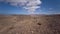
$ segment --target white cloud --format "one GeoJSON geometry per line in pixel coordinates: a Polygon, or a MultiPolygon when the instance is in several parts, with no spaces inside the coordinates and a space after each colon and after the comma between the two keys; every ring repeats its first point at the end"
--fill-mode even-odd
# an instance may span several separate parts
{"type": "Polygon", "coordinates": [[[39,0],[0,0],[0,2],[3,1],[9,3],[11,4],[9,5],[16,6],[22,7],[23,5],[23,8],[28,10],[29,11],[33,13],[36,9],[40,8],[40,6],[37,6],[41,4],[41,1],[39,0]]]}
{"type": "Polygon", "coordinates": [[[53,8],[49,8],[49,10],[53,10],[53,8]]]}

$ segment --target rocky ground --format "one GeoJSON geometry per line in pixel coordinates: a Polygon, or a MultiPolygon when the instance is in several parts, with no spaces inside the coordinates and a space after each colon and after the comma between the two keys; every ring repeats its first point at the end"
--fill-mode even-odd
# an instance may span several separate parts
{"type": "Polygon", "coordinates": [[[42,15],[44,16],[40,15],[33,15],[35,16],[27,15],[11,15],[9,16],[0,16],[0,34],[60,34],[60,15],[42,15]]]}

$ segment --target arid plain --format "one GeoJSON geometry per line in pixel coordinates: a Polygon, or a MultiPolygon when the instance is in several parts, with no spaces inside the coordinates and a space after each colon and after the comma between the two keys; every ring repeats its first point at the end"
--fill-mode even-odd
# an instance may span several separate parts
{"type": "Polygon", "coordinates": [[[0,34],[60,34],[60,15],[56,14],[58,15],[0,15],[0,34]]]}

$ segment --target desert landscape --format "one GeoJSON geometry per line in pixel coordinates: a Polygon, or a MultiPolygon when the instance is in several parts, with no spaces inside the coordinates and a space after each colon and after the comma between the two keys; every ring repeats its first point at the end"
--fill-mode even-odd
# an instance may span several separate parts
{"type": "Polygon", "coordinates": [[[60,34],[60,14],[56,14],[58,15],[0,15],[0,34],[60,34]]]}

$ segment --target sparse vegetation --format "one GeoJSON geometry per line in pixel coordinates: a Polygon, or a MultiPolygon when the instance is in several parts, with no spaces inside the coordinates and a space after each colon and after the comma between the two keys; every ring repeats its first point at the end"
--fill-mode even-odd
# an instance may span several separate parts
{"type": "Polygon", "coordinates": [[[4,16],[5,15],[1,16],[0,14],[0,34],[60,34],[60,15],[36,15],[32,16],[28,15],[16,15],[4,16]]]}

